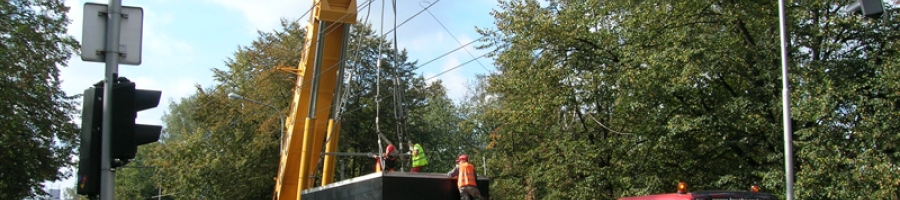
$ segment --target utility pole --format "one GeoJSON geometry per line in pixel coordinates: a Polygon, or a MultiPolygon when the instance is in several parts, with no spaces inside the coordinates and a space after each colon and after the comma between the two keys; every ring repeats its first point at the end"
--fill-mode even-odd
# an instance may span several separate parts
{"type": "Polygon", "coordinates": [[[113,87],[118,75],[119,53],[119,44],[121,17],[121,0],[110,0],[108,6],[108,10],[107,14],[108,18],[107,23],[105,53],[106,64],[105,71],[103,103],[102,133],[101,158],[101,191],[100,198],[103,200],[110,200],[114,199],[115,169],[111,167],[112,158],[111,153],[112,127],[113,87]]]}
{"type": "Polygon", "coordinates": [[[123,7],[121,0],[110,0],[108,5],[87,2],[84,6],[84,20],[82,32],[82,61],[105,62],[104,80],[85,91],[92,94],[89,99],[86,95],[85,101],[94,102],[85,107],[84,114],[90,114],[91,119],[83,119],[82,140],[87,140],[89,144],[82,143],[81,150],[88,150],[88,156],[82,155],[79,164],[79,173],[78,194],[105,200],[114,200],[115,168],[124,165],[135,156],[137,145],[157,141],[161,126],[134,124],[135,112],[157,106],[161,91],[134,90],[134,83],[118,76],[118,64],[140,65],[141,59],[143,9],[138,7],[123,7]]]}

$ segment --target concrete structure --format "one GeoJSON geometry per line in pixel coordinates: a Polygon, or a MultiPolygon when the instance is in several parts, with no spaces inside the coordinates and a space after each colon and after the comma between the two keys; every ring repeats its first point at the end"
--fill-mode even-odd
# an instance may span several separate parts
{"type": "MultiPolygon", "coordinates": [[[[319,187],[309,189],[302,192],[302,199],[332,200],[345,199],[372,199],[376,200],[387,199],[406,199],[455,200],[460,199],[459,192],[456,185],[457,180],[442,173],[417,173],[395,172],[389,172],[387,173],[375,173],[350,179],[319,187]]],[[[478,187],[483,197],[490,197],[490,192],[489,187],[490,183],[490,179],[486,177],[480,176],[477,180],[478,187]]]]}

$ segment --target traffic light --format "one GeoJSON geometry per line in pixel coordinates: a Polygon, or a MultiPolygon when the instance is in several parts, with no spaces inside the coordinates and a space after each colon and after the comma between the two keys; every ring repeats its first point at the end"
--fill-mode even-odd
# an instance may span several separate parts
{"type": "Polygon", "coordinates": [[[100,189],[101,148],[102,136],[101,128],[102,126],[102,96],[103,92],[101,88],[92,87],[85,90],[83,105],[81,141],[76,190],[78,194],[92,196],[99,195],[100,189]]]}
{"type": "Polygon", "coordinates": [[[136,124],[135,120],[137,116],[137,112],[158,106],[161,96],[161,91],[135,89],[135,84],[124,77],[119,77],[113,87],[112,120],[112,125],[111,130],[112,135],[111,152],[114,167],[121,166],[127,164],[129,160],[134,159],[137,151],[137,146],[158,141],[160,136],[162,127],[158,125],[152,125],[136,124]]]}
{"type": "MultiPolygon", "coordinates": [[[[158,106],[162,91],[144,90],[137,90],[134,83],[123,77],[118,77],[113,84],[113,96],[111,122],[110,163],[113,168],[125,165],[134,158],[137,151],[137,146],[158,141],[161,131],[161,125],[144,125],[135,123],[137,112],[158,106]]],[[[78,171],[77,194],[92,196],[99,195],[101,183],[102,141],[103,104],[104,85],[102,81],[85,90],[84,95],[82,118],[82,131],[80,135],[81,141],[78,171]]]]}

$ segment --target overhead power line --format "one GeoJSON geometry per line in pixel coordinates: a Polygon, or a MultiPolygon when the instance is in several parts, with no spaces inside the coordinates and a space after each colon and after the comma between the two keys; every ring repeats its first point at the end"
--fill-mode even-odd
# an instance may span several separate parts
{"type": "MultiPolygon", "coordinates": [[[[426,12],[433,17],[438,24],[456,41],[459,45],[463,45],[461,41],[455,37],[451,31],[439,20],[436,16],[426,9],[426,12]]],[[[477,63],[485,70],[489,72],[490,70],[487,69],[481,62],[476,60],[477,63]]],[[[468,53],[468,54],[474,58],[475,58],[475,56],[472,52],[467,49],[464,50],[468,53]]]]}

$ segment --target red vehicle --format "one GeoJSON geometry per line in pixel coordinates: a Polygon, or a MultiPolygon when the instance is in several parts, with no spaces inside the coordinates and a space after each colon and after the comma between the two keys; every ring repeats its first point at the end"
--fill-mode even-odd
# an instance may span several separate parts
{"type": "Polygon", "coordinates": [[[752,186],[750,191],[708,191],[688,192],[686,183],[679,182],[677,193],[661,194],[642,196],[618,198],[621,200],[728,200],[732,199],[749,200],[774,200],[778,199],[774,194],[758,192],[760,187],[756,186],[752,186]]]}

